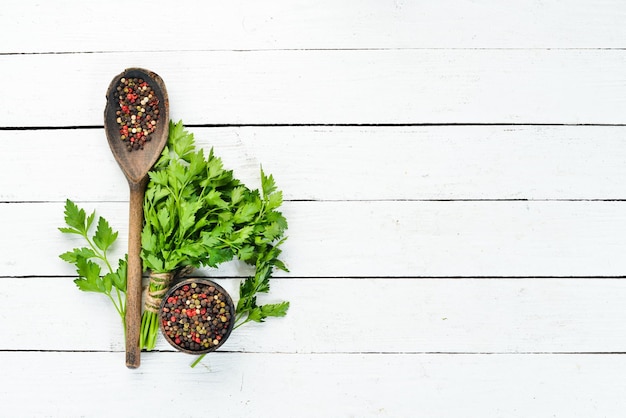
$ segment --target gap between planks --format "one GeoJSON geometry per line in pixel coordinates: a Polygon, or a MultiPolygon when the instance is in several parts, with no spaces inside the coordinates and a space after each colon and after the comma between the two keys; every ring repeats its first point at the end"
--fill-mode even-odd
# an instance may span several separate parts
{"type": "MultiPolygon", "coordinates": [[[[301,128],[332,127],[358,128],[363,127],[381,128],[424,127],[478,127],[482,126],[493,127],[626,127],[625,123],[535,123],[531,122],[521,123],[507,123],[503,122],[483,123],[462,122],[456,123],[452,122],[430,123],[345,123],[253,123],[229,124],[185,124],[185,128],[301,128]]],[[[99,129],[104,129],[104,125],[80,125],[38,126],[34,125],[32,126],[0,126],[0,131],[56,130],[99,129]]]]}
{"type": "MultiPolygon", "coordinates": [[[[509,352],[501,351],[391,351],[319,351],[304,351],[300,352],[280,351],[270,351],[272,352],[261,351],[218,350],[220,351],[210,352],[211,356],[220,355],[236,354],[249,355],[270,355],[274,354],[279,355],[301,356],[318,355],[355,355],[364,356],[397,355],[422,356],[447,356],[451,355],[458,356],[478,356],[491,355],[495,356],[534,355],[540,356],[551,355],[561,355],[565,356],[572,355],[626,355],[626,352],[620,351],[513,351],[509,352]]],[[[42,349],[0,349],[0,353],[79,353],[83,354],[96,353],[124,353],[124,350],[74,350],[52,349],[48,350],[42,349]]],[[[178,354],[179,352],[174,349],[170,350],[156,349],[151,351],[142,351],[142,354],[178,354]]]]}
{"type": "MultiPolygon", "coordinates": [[[[367,276],[295,276],[283,277],[285,276],[272,277],[272,281],[277,280],[345,280],[394,280],[398,279],[403,280],[477,280],[481,281],[498,280],[540,280],[544,281],[555,280],[617,280],[626,279],[626,275],[607,275],[603,276],[595,275],[550,275],[524,276],[508,275],[496,276],[492,275],[480,276],[464,276],[460,275],[456,276],[445,275],[439,276],[421,276],[398,275],[394,276],[379,276],[375,277],[367,276]]],[[[36,279],[40,278],[49,279],[72,279],[76,277],[75,275],[52,275],[33,274],[29,275],[0,275],[0,279],[36,279]]],[[[242,280],[250,276],[241,275],[225,274],[214,273],[209,276],[201,272],[194,274],[194,277],[210,277],[218,279],[227,279],[242,280]]],[[[148,276],[144,274],[143,279],[147,280],[148,276]]]]}

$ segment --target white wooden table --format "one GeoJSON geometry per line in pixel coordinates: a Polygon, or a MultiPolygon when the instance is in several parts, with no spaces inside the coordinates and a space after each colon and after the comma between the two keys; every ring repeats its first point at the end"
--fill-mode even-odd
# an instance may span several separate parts
{"type": "MultiPolygon", "coordinates": [[[[622,417],[626,406],[626,92],[626,3],[619,1],[427,1],[133,2],[45,2],[5,0],[0,11],[0,352],[0,416],[319,417],[622,417]],[[285,196],[284,212],[290,224],[283,256],[292,272],[276,276],[266,301],[290,300],[288,316],[238,328],[222,348],[191,370],[191,356],[176,352],[161,339],[155,352],[143,353],[139,370],[125,368],[122,328],[109,302],[99,295],[80,293],[72,282],[75,272],[57,256],[77,243],[59,233],[67,197],[107,218],[120,233],[117,255],[126,251],[128,198],[127,185],[108,148],[102,126],[105,90],[113,75],[136,65],[161,74],[169,90],[172,120],[182,119],[205,149],[211,148],[250,186],[259,187],[259,164],[275,177],[285,196]]],[[[233,293],[248,270],[231,262],[217,271],[202,270],[233,293]]]]}

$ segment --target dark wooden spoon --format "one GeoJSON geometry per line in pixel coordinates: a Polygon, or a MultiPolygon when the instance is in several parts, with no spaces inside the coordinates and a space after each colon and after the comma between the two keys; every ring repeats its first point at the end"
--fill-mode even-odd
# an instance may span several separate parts
{"type": "Polygon", "coordinates": [[[104,116],[104,126],[108,142],[112,152],[128,181],[130,189],[129,233],[128,238],[128,263],[126,305],[126,365],[130,368],[137,368],[140,364],[140,351],[139,342],[141,319],[142,268],[140,256],[141,244],[141,232],[143,224],[143,203],[145,190],[148,180],[148,172],[157,161],[167,143],[169,127],[169,104],[167,92],[163,81],[156,73],[140,68],[129,68],[114,78],[109,86],[106,96],[107,101],[104,116]],[[117,87],[122,77],[131,78],[140,78],[149,84],[159,100],[158,108],[159,112],[155,131],[151,135],[151,140],[145,143],[143,149],[127,151],[127,141],[122,141],[116,113],[120,108],[118,97],[117,87]]]}

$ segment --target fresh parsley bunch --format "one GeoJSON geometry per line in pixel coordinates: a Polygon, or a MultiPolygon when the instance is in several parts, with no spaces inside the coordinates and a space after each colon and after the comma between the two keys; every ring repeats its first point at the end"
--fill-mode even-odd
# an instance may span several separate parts
{"type": "Polygon", "coordinates": [[[60,255],[61,259],[76,266],[78,277],[74,281],[79,289],[83,291],[101,293],[105,295],[110,299],[121,318],[123,327],[125,331],[125,296],[127,281],[127,259],[118,260],[118,267],[114,270],[108,258],[108,251],[117,239],[118,233],[113,231],[109,224],[103,217],[99,217],[96,230],[90,239],[90,230],[95,219],[95,211],[88,216],[85,211],[67,198],[65,206],[65,220],[67,227],[58,228],[62,233],[81,235],[89,247],[76,248],[60,255]],[[109,271],[102,276],[102,265],[109,271]],[[115,297],[111,294],[114,289],[115,297]]]}
{"type": "MultiPolygon", "coordinates": [[[[249,189],[233,176],[233,172],[224,169],[221,159],[215,156],[212,149],[206,158],[202,149],[196,150],[193,135],[185,130],[182,122],[170,123],[168,142],[160,158],[149,175],[150,179],[145,193],[144,208],[145,223],[142,233],[142,257],[145,267],[156,273],[172,273],[188,267],[216,266],[235,257],[249,264],[256,266],[255,275],[244,280],[240,287],[240,296],[236,312],[237,326],[249,321],[261,322],[269,316],[284,316],[289,306],[288,302],[258,306],[256,300],[256,293],[269,291],[269,280],[274,267],[287,271],[286,266],[279,259],[287,223],[282,213],[277,210],[282,203],[282,192],[277,191],[273,177],[267,175],[261,170],[262,191],[249,189]]],[[[140,346],[149,350],[155,348],[158,331],[158,318],[153,309],[146,309],[143,314],[140,346]]],[[[169,283],[157,280],[150,280],[149,293],[157,294],[168,287],[169,283]]]]}

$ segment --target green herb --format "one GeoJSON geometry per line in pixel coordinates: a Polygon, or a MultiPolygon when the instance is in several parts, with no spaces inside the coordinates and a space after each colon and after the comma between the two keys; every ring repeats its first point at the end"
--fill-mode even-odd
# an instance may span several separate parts
{"type": "Polygon", "coordinates": [[[274,210],[282,204],[282,192],[276,190],[273,176],[267,176],[261,169],[262,198],[255,201],[257,205],[260,200],[260,212],[262,221],[255,224],[255,230],[258,234],[254,240],[254,246],[250,248],[251,260],[254,259],[257,274],[246,279],[241,283],[239,291],[239,299],[236,309],[236,328],[250,321],[262,322],[268,317],[281,317],[285,315],[289,306],[288,302],[258,306],[256,302],[256,294],[270,292],[269,280],[275,267],[284,271],[289,271],[279,257],[281,251],[278,247],[284,242],[285,238],[281,238],[287,226],[286,220],[281,213],[274,210]]]}
{"type": "MultiPolygon", "coordinates": [[[[275,210],[282,204],[282,192],[276,190],[275,182],[272,176],[267,177],[261,169],[262,190],[264,194],[260,198],[258,191],[245,190],[244,194],[248,194],[248,200],[236,210],[244,212],[253,212],[252,217],[249,221],[255,236],[249,235],[250,240],[244,245],[248,248],[243,255],[243,261],[255,265],[255,275],[247,278],[239,285],[239,300],[236,307],[235,329],[249,321],[262,322],[269,317],[284,317],[289,307],[289,302],[282,302],[274,304],[257,305],[257,293],[269,293],[271,275],[275,267],[284,271],[289,271],[282,261],[278,259],[281,252],[279,246],[287,239],[282,237],[287,226],[287,222],[281,213],[275,210]]],[[[190,366],[194,367],[203,359],[206,354],[201,354],[190,366]]]]}
{"type": "MultiPolygon", "coordinates": [[[[142,257],[145,267],[156,273],[171,273],[187,267],[215,267],[236,257],[249,264],[256,266],[255,275],[244,280],[240,287],[240,299],[236,310],[238,326],[250,321],[262,322],[266,318],[272,316],[284,316],[288,307],[288,302],[258,307],[255,294],[269,292],[269,280],[274,267],[287,271],[286,267],[278,258],[287,221],[278,209],[282,203],[282,192],[277,191],[272,175],[268,176],[261,170],[262,193],[248,188],[233,176],[233,172],[223,168],[222,162],[211,150],[206,158],[202,149],[196,150],[193,135],[185,130],[182,122],[175,124],[170,122],[168,143],[155,167],[149,174],[150,180],[145,194],[144,207],[145,224],[142,233],[142,257]]],[[[140,346],[149,350],[154,348],[158,331],[158,318],[153,309],[146,309],[143,314],[140,346]]],[[[149,294],[158,294],[170,285],[162,280],[150,281],[149,294]]]]}
{"type": "Polygon", "coordinates": [[[95,211],[88,216],[84,210],[80,208],[68,198],[65,205],[65,220],[67,227],[58,228],[62,233],[81,235],[89,247],[76,248],[60,255],[61,259],[76,266],[78,277],[74,281],[79,289],[83,291],[101,293],[109,298],[120,316],[125,330],[125,297],[127,276],[126,272],[127,264],[126,260],[119,259],[117,269],[114,271],[106,254],[117,239],[118,233],[113,231],[108,222],[103,218],[99,216],[95,233],[90,239],[90,232],[95,216],[95,211]],[[108,273],[102,275],[101,266],[106,266],[108,273]],[[111,294],[115,288],[115,298],[111,294]]]}
{"type": "Polygon", "coordinates": [[[240,238],[245,232],[233,230],[233,224],[221,223],[222,228],[214,228],[223,220],[230,216],[229,212],[232,201],[231,196],[234,190],[240,193],[239,181],[234,179],[231,171],[224,170],[220,159],[214,156],[212,150],[206,159],[202,149],[196,152],[193,135],[184,130],[183,124],[170,124],[168,143],[153,170],[149,172],[150,181],[147,187],[144,203],[145,224],[142,233],[142,255],[144,266],[155,272],[170,272],[186,266],[199,267],[203,265],[216,266],[219,262],[232,259],[233,255],[229,250],[230,246],[220,239],[238,233],[240,238]]]}

